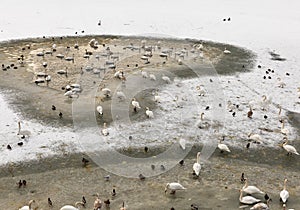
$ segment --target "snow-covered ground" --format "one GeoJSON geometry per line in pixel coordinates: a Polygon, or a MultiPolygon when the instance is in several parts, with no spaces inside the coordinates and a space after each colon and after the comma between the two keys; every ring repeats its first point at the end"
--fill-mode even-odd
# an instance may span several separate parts
{"type": "MultiPolygon", "coordinates": [[[[135,0],[123,1],[99,1],[93,0],[88,3],[69,1],[41,1],[33,0],[27,3],[16,0],[1,2],[0,35],[0,41],[30,37],[69,35],[82,34],[105,34],[138,35],[169,36],[183,38],[192,38],[222,42],[232,44],[250,49],[257,54],[257,62],[262,68],[255,67],[252,72],[231,76],[213,77],[214,81],[223,88],[222,99],[225,105],[229,101],[240,105],[241,111],[237,111],[234,118],[224,105],[223,119],[226,123],[225,130],[219,131],[227,135],[242,138],[247,138],[246,134],[252,131],[261,134],[263,138],[262,144],[268,146],[276,146],[282,139],[282,135],[276,132],[270,133],[263,132],[257,128],[262,127],[281,130],[278,121],[278,109],[272,105],[266,113],[256,109],[252,121],[247,120],[246,115],[249,101],[260,101],[262,94],[272,98],[273,102],[280,105],[285,109],[299,112],[300,107],[297,92],[299,85],[300,71],[298,70],[300,63],[298,56],[300,52],[300,31],[299,27],[300,17],[298,10],[300,3],[295,0],[284,4],[280,1],[245,1],[231,0],[227,1],[217,0],[199,2],[195,0],[186,2],[169,0],[145,2],[135,0]],[[269,51],[274,51],[288,60],[283,62],[270,60],[269,51]],[[263,79],[265,72],[268,68],[273,69],[272,79],[263,79]],[[278,88],[278,76],[287,84],[284,88],[278,88]],[[264,114],[268,115],[268,121],[263,118],[264,114]],[[222,21],[230,17],[230,21],[222,21]],[[97,25],[101,19],[101,26],[97,25]]],[[[15,146],[12,151],[6,149],[7,143],[16,144],[19,140],[16,134],[18,128],[16,123],[22,116],[18,113],[13,113],[5,101],[4,95],[0,95],[1,114],[0,119],[0,164],[37,158],[49,155],[83,149],[76,142],[76,136],[70,128],[55,129],[35,122],[22,119],[22,128],[30,130],[33,134],[29,141],[22,147],[15,146]]],[[[166,102],[161,104],[154,114],[162,118],[155,117],[152,121],[152,125],[160,125],[167,118],[170,131],[166,137],[173,138],[175,129],[183,119],[184,125],[178,132],[195,142],[199,138],[189,138],[186,129],[194,125],[203,107],[212,103],[210,95],[203,97],[195,97],[199,102],[199,107],[195,108],[186,104],[180,111],[173,107],[174,103],[170,98],[166,97],[166,102]]],[[[186,93],[181,91],[185,88],[196,95],[195,86],[199,84],[197,80],[181,81],[183,87],[179,88],[173,83],[160,92],[165,93],[171,92],[181,98],[185,97],[186,93]]],[[[152,136],[146,121],[134,124],[123,135],[127,137],[137,130],[141,135],[145,129],[145,135],[152,136]]],[[[129,144],[124,138],[115,138],[113,126],[106,142],[114,142],[112,146],[120,146],[129,144]]],[[[206,111],[205,118],[212,119],[219,116],[212,111],[206,111]]],[[[289,139],[293,140],[296,136],[295,131],[287,124],[285,125],[290,131],[289,139]]],[[[241,141],[227,141],[230,145],[243,146],[241,141]]],[[[130,143],[130,146],[144,144],[134,139],[130,143]]],[[[157,144],[162,140],[156,136],[156,140],[150,143],[157,144]]]]}

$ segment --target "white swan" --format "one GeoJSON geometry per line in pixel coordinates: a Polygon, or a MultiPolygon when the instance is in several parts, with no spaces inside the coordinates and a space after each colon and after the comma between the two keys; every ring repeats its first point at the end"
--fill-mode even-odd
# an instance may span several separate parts
{"type": "Polygon", "coordinates": [[[250,140],[251,140],[256,143],[262,143],[262,137],[258,134],[253,134],[252,132],[248,134],[249,141],[250,140]]]}
{"type": "Polygon", "coordinates": [[[96,198],[94,202],[94,210],[100,210],[102,206],[102,200],[101,202],[98,192],[96,195],[96,198]]]}
{"type": "Polygon", "coordinates": [[[138,101],[137,102],[135,98],[133,98],[131,103],[133,107],[135,112],[136,112],[138,111],[136,110],[141,108],[138,101]]]}
{"type": "Polygon", "coordinates": [[[199,176],[201,168],[200,159],[200,154],[202,153],[198,152],[196,158],[196,163],[193,164],[193,170],[197,176],[199,176]]]}
{"type": "Polygon", "coordinates": [[[119,100],[122,101],[126,99],[126,95],[123,93],[125,92],[119,91],[116,92],[117,98],[121,99],[119,100]]]}
{"type": "Polygon", "coordinates": [[[231,51],[227,50],[225,46],[225,48],[223,52],[225,54],[231,54],[231,51]]]}
{"type": "Polygon", "coordinates": [[[35,200],[30,200],[28,204],[28,206],[24,206],[18,210],[33,210],[33,208],[31,207],[34,202],[35,204],[35,200]]]}
{"type": "Polygon", "coordinates": [[[170,78],[167,76],[163,75],[162,78],[162,80],[166,82],[168,84],[172,83],[171,82],[170,78]]]}
{"type": "Polygon", "coordinates": [[[281,88],[284,88],[286,85],[279,76],[277,79],[278,81],[278,85],[277,86],[281,88]]]}
{"type": "Polygon", "coordinates": [[[282,121],[281,124],[281,133],[284,135],[288,135],[289,134],[289,130],[288,129],[284,127],[284,121],[282,121]]]}
{"type": "Polygon", "coordinates": [[[248,186],[248,181],[246,177],[245,180],[245,184],[242,189],[242,191],[248,194],[266,194],[260,190],[260,189],[255,186],[248,186]]]}
{"type": "Polygon", "coordinates": [[[31,132],[27,130],[21,130],[21,123],[22,122],[18,121],[18,131],[17,135],[30,136],[31,134],[31,132]]]}
{"type": "Polygon", "coordinates": [[[76,202],[75,205],[75,207],[71,205],[66,205],[59,209],[62,210],[80,210],[80,206],[79,208],[80,204],[82,206],[84,206],[84,203],[82,202],[76,202]]]}
{"type": "Polygon", "coordinates": [[[225,152],[223,151],[230,153],[231,152],[227,145],[222,143],[221,144],[221,140],[219,140],[218,147],[219,148],[221,152],[225,152]]]}
{"type": "Polygon", "coordinates": [[[260,102],[261,106],[261,109],[264,111],[268,110],[269,106],[270,105],[272,100],[271,101],[271,97],[270,96],[268,100],[266,95],[263,95],[262,97],[262,101],[260,102]]]}
{"type": "Polygon", "coordinates": [[[171,190],[170,194],[175,194],[176,192],[176,190],[185,190],[186,188],[181,185],[181,184],[173,182],[174,183],[167,183],[165,189],[165,194],[169,188],[171,190]]]}
{"type": "Polygon", "coordinates": [[[286,189],[286,185],[287,179],[285,179],[284,182],[283,190],[280,192],[280,200],[285,204],[287,201],[289,197],[289,193],[286,189]]]}
{"type": "Polygon", "coordinates": [[[161,97],[159,95],[157,91],[154,93],[153,92],[154,96],[154,101],[158,103],[160,103],[161,97]]]}
{"type": "Polygon", "coordinates": [[[156,80],[156,76],[153,74],[149,74],[149,76],[150,80],[156,81],[154,80],[156,80]]]}
{"type": "Polygon", "coordinates": [[[146,107],[146,111],[145,112],[148,118],[154,118],[154,115],[152,111],[148,109],[150,108],[146,107]]]}
{"type": "Polygon", "coordinates": [[[107,129],[106,123],[103,123],[103,130],[102,128],[101,132],[104,136],[108,136],[109,134],[108,127],[107,129]]]}
{"type": "Polygon", "coordinates": [[[102,90],[103,94],[107,97],[110,97],[111,95],[111,90],[108,88],[103,88],[102,90]]]}
{"type": "Polygon", "coordinates": [[[280,146],[284,148],[288,153],[289,154],[287,155],[292,154],[300,155],[297,151],[294,146],[286,144],[288,143],[288,141],[287,137],[284,137],[285,142],[284,143],[279,145],[280,146]]]}
{"type": "Polygon", "coordinates": [[[261,201],[261,200],[255,198],[251,196],[244,196],[243,198],[243,192],[244,191],[240,190],[240,195],[239,199],[240,203],[245,204],[250,204],[248,205],[255,204],[261,201]]]}
{"type": "Polygon", "coordinates": [[[148,73],[142,70],[141,71],[142,77],[144,78],[148,78],[148,73]]]}
{"type": "Polygon", "coordinates": [[[186,146],[186,140],[182,138],[179,139],[179,144],[182,149],[185,150],[186,146]]]}
{"type": "Polygon", "coordinates": [[[72,98],[77,97],[78,99],[79,96],[77,92],[75,91],[77,90],[70,90],[66,92],[65,91],[64,96],[69,96],[67,97],[72,98]]]}
{"type": "Polygon", "coordinates": [[[266,203],[261,202],[256,204],[252,207],[251,206],[250,210],[269,210],[270,208],[269,207],[269,203],[270,199],[266,201],[268,202],[266,203]]]}
{"type": "Polygon", "coordinates": [[[204,117],[204,115],[203,111],[200,115],[200,121],[199,119],[196,123],[196,126],[201,129],[206,129],[210,127],[210,124],[209,123],[205,121],[203,115],[204,117]]]}
{"type": "Polygon", "coordinates": [[[103,107],[100,105],[99,104],[96,108],[97,112],[101,115],[103,115],[103,107]]]}
{"type": "Polygon", "coordinates": [[[203,90],[199,84],[197,87],[196,85],[196,89],[198,93],[198,96],[205,96],[206,92],[204,89],[203,90]]]}

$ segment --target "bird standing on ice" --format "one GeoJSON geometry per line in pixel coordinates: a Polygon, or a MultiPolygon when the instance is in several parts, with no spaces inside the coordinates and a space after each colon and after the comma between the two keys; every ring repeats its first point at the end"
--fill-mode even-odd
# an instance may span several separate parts
{"type": "Polygon", "coordinates": [[[295,148],[294,146],[286,144],[288,143],[288,141],[287,137],[282,138],[285,140],[284,143],[278,145],[281,147],[282,147],[288,152],[287,155],[294,154],[299,155],[299,154],[295,148]]]}
{"type": "Polygon", "coordinates": [[[225,54],[231,54],[231,51],[227,50],[225,46],[225,48],[223,52],[225,54]]]}
{"type": "Polygon", "coordinates": [[[103,107],[100,105],[98,105],[96,109],[99,114],[102,115],[103,115],[103,107]]]}
{"type": "Polygon", "coordinates": [[[280,201],[284,202],[282,203],[285,204],[286,203],[289,197],[289,193],[286,189],[286,185],[287,179],[285,179],[284,182],[283,190],[280,192],[280,201]]]}
{"type": "Polygon", "coordinates": [[[103,127],[102,131],[101,131],[104,136],[108,136],[109,134],[108,128],[106,126],[106,122],[105,124],[104,122],[103,127]]]}
{"type": "Polygon", "coordinates": [[[18,125],[18,131],[17,135],[28,136],[32,135],[31,134],[31,132],[27,130],[21,130],[21,123],[19,120],[18,125]]]}
{"type": "MultiPolygon", "coordinates": [[[[219,140],[218,147],[219,148],[221,153],[225,152],[223,151],[230,153],[231,152],[227,145],[222,143],[221,144],[221,140],[219,140]]],[[[224,137],[223,140],[224,142],[224,137]]]]}
{"type": "Polygon", "coordinates": [[[148,118],[154,118],[154,115],[152,111],[148,109],[150,108],[146,107],[146,112],[145,112],[148,118]]]}
{"type": "Polygon", "coordinates": [[[193,168],[193,170],[197,176],[199,176],[201,168],[200,159],[200,154],[202,153],[198,152],[196,158],[196,163],[194,163],[193,168]]]}
{"type": "Polygon", "coordinates": [[[35,200],[30,200],[28,204],[28,206],[24,206],[18,210],[33,210],[32,205],[34,202],[35,204],[35,200]]]}
{"type": "Polygon", "coordinates": [[[133,107],[135,112],[136,112],[138,111],[136,110],[141,108],[138,101],[137,102],[135,98],[133,98],[131,103],[133,107]]]}
{"type": "Polygon", "coordinates": [[[186,188],[181,185],[181,184],[173,182],[174,183],[167,183],[165,189],[165,194],[169,188],[171,190],[170,194],[175,194],[176,192],[176,190],[185,190],[186,188]]]}

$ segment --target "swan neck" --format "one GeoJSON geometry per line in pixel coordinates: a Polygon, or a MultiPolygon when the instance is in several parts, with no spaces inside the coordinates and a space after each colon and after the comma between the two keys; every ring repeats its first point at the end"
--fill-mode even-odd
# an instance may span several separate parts
{"type": "Polygon", "coordinates": [[[200,153],[197,153],[197,163],[200,164],[200,153]]]}

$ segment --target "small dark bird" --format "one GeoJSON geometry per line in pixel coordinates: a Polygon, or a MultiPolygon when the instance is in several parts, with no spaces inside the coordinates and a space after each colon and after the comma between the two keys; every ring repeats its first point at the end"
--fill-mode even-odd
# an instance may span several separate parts
{"type": "Polygon", "coordinates": [[[261,68],[261,65],[258,65],[258,68],[261,68]]]}
{"type": "Polygon", "coordinates": [[[236,114],[236,112],[233,112],[232,115],[234,118],[236,114]]]}
{"type": "Polygon", "coordinates": [[[48,204],[51,208],[53,206],[52,202],[50,198],[48,198],[48,204]]]}
{"type": "Polygon", "coordinates": [[[138,67],[138,64],[135,64],[135,67],[138,67]]]}
{"type": "Polygon", "coordinates": [[[22,134],[21,139],[25,139],[25,135],[23,135],[22,134]]]}
{"type": "Polygon", "coordinates": [[[219,103],[219,107],[222,107],[222,105],[223,104],[219,103]]]}
{"type": "Polygon", "coordinates": [[[226,20],[230,21],[232,19],[230,17],[226,20]]]}
{"type": "Polygon", "coordinates": [[[84,33],[86,31],[82,30],[81,33],[84,33]]]}
{"type": "Polygon", "coordinates": [[[116,191],[113,187],[112,196],[116,196],[116,191]]]}
{"type": "Polygon", "coordinates": [[[145,180],[145,176],[141,174],[139,174],[139,179],[141,180],[145,180]]]}
{"type": "Polygon", "coordinates": [[[11,150],[13,148],[9,145],[7,145],[7,149],[11,150]]]}
{"type": "Polygon", "coordinates": [[[252,119],[253,113],[251,106],[250,109],[247,114],[248,118],[252,119]]]}
{"type": "Polygon", "coordinates": [[[250,145],[250,141],[248,144],[247,142],[246,148],[249,149],[250,145]]]}
{"type": "Polygon", "coordinates": [[[17,145],[22,146],[23,144],[23,142],[18,142],[17,145]]]}
{"type": "Polygon", "coordinates": [[[101,20],[99,20],[98,24],[100,27],[101,24],[101,20]]]}
{"type": "Polygon", "coordinates": [[[290,75],[287,71],[286,74],[287,76],[291,76],[290,75]]]}
{"type": "Polygon", "coordinates": [[[226,21],[226,19],[223,19],[223,21],[226,21]]]}
{"type": "Polygon", "coordinates": [[[209,110],[210,107],[208,106],[206,106],[205,110],[209,110]]]}
{"type": "Polygon", "coordinates": [[[241,183],[244,183],[245,182],[244,173],[242,173],[241,176],[241,183]]]}
{"type": "Polygon", "coordinates": [[[155,169],[155,165],[151,165],[151,169],[154,170],[155,169]]]}
{"type": "Polygon", "coordinates": [[[53,104],[52,106],[52,110],[55,111],[56,109],[56,108],[53,104]]]}
{"type": "Polygon", "coordinates": [[[245,68],[245,65],[241,66],[244,68],[245,68]]]}
{"type": "Polygon", "coordinates": [[[109,181],[110,177],[110,175],[105,175],[107,176],[104,176],[105,181],[109,181]]]}
{"type": "Polygon", "coordinates": [[[264,115],[264,119],[267,119],[269,117],[266,115],[264,115]]]}
{"type": "Polygon", "coordinates": [[[268,70],[267,72],[266,70],[266,74],[269,74],[268,70]]]}
{"type": "Polygon", "coordinates": [[[150,149],[146,146],[145,148],[144,146],[144,151],[147,153],[149,150],[150,149]]]}
{"type": "Polygon", "coordinates": [[[87,167],[85,166],[89,163],[89,159],[88,161],[87,159],[83,157],[82,159],[83,167],[87,167]]]}
{"type": "Polygon", "coordinates": [[[210,82],[213,82],[212,78],[211,80],[210,78],[210,82]]]}
{"type": "Polygon", "coordinates": [[[184,160],[180,160],[179,163],[182,167],[184,164],[184,160]]]}
{"type": "Polygon", "coordinates": [[[199,210],[198,206],[194,204],[191,204],[191,210],[199,210]]]}
{"type": "Polygon", "coordinates": [[[82,202],[85,206],[86,203],[86,200],[84,196],[82,196],[82,202]]]}
{"type": "Polygon", "coordinates": [[[78,32],[75,32],[76,35],[78,32]]]}
{"type": "Polygon", "coordinates": [[[27,183],[26,180],[23,180],[22,182],[24,187],[25,187],[27,183]]]}
{"type": "Polygon", "coordinates": [[[17,183],[19,188],[21,188],[23,183],[22,182],[20,179],[18,183],[17,183]]]}
{"type": "Polygon", "coordinates": [[[271,70],[272,73],[274,73],[274,70],[271,70]]]}
{"type": "Polygon", "coordinates": [[[163,170],[164,172],[165,168],[164,165],[162,165],[160,166],[161,170],[163,170]]]}
{"type": "Polygon", "coordinates": [[[104,202],[107,208],[108,206],[109,208],[110,202],[110,200],[108,199],[106,200],[104,200],[104,202]]]}
{"type": "Polygon", "coordinates": [[[271,76],[268,76],[268,79],[271,79],[271,76]]]}
{"type": "Polygon", "coordinates": [[[174,206],[173,208],[172,206],[170,210],[175,210],[174,206]]]}
{"type": "Polygon", "coordinates": [[[63,115],[61,111],[59,114],[60,119],[61,118],[62,118],[63,115]]]}

